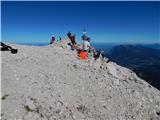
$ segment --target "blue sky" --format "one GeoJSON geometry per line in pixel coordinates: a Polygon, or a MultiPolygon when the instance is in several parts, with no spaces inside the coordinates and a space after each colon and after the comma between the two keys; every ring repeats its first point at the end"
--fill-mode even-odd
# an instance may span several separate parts
{"type": "Polygon", "coordinates": [[[160,24],[160,1],[154,2],[142,2],[136,1],[132,2],[126,1],[125,2],[105,1],[97,2],[99,1],[77,1],[71,2],[67,1],[58,1],[60,2],[52,1],[45,2],[43,1],[39,2],[27,1],[26,2],[22,1],[3,1],[1,4],[1,9],[2,35],[2,41],[17,43],[45,42],[49,42],[51,35],[55,35],[58,40],[58,36],[66,37],[66,33],[69,31],[74,34],[76,34],[77,41],[81,41],[81,37],[84,26],[87,31],[93,42],[112,43],[155,43],[160,42],[160,30],[159,32],[160,24]]]}

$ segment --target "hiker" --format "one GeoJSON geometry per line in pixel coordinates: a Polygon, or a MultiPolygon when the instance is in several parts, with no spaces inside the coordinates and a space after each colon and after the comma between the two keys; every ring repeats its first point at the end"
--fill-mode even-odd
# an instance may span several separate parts
{"type": "Polygon", "coordinates": [[[84,40],[83,45],[83,51],[89,52],[91,47],[90,42],[90,38],[86,38],[88,39],[84,40]]]}
{"type": "Polygon", "coordinates": [[[78,54],[80,58],[80,59],[84,60],[87,59],[89,50],[91,47],[89,41],[90,43],[89,38],[88,40],[84,40],[82,45],[82,49],[77,49],[78,54]]]}
{"type": "Polygon", "coordinates": [[[71,46],[71,50],[74,50],[76,47],[77,42],[76,44],[76,42],[75,35],[73,35],[69,32],[67,35],[71,42],[72,43],[68,43],[69,46],[71,46]]]}
{"type": "Polygon", "coordinates": [[[13,49],[12,47],[7,45],[2,42],[1,43],[1,51],[12,51],[10,52],[14,54],[18,52],[18,50],[17,49],[13,49]]]}
{"type": "Polygon", "coordinates": [[[77,44],[75,39],[75,35],[71,36],[71,42],[74,47],[76,44],[77,44]]]}
{"type": "Polygon", "coordinates": [[[55,40],[55,37],[53,35],[51,38],[50,44],[53,44],[55,40]]]}

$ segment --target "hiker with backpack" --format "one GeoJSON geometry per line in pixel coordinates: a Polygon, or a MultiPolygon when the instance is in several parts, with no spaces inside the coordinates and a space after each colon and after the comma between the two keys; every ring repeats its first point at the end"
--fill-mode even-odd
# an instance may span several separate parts
{"type": "Polygon", "coordinates": [[[77,44],[75,36],[77,35],[72,35],[69,31],[67,35],[71,43],[68,43],[69,46],[71,46],[71,50],[77,49],[76,48],[76,44],[77,44]]]}
{"type": "Polygon", "coordinates": [[[76,43],[77,45],[75,35],[71,36],[71,40],[70,38],[72,44],[72,48],[75,49],[76,47],[76,43]]]}

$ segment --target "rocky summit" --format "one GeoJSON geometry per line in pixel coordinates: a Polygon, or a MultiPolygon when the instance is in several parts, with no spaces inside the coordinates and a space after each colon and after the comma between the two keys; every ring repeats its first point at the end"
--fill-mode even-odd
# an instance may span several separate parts
{"type": "Polygon", "coordinates": [[[1,100],[1,119],[4,120],[160,120],[160,91],[153,87],[148,83],[141,79],[131,70],[120,66],[113,62],[106,63],[100,59],[96,60],[90,59],[84,60],[80,60],[77,55],[76,51],[72,51],[67,44],[69,40],[64,40],[63,43],[58,43],[46,46],[31,46],[11,44],[10,45],[18,49],[18,54],[12,54],[8,51],[1,51],[1,64],[2,68],[1,75],[1,87],[2,91],[1,100]]]}

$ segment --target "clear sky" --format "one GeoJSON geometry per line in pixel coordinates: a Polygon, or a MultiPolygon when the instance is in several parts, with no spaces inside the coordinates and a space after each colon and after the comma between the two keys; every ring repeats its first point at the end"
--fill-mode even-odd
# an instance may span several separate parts
{"type": "Polygon", "coordinates": [[[105,1],[97,2],[99,1],[69,1],[58,1],[50,1],[46,2],[42,1],[37,2],[29,1],[23,2],[25,1],[2,1],[1,4],[1,19],[2,31],[1,29],[2,37],[2,41],[17,43],[45,42],[49,42],[51,35],[55,35],[58,40],[58,36],[66,37],[67,32],[71,30],[71,33],[76,34],[76,37],[80,42],[81,38],[83,29],[86,28],[88,34],[91,38],[93,42],[124,43],[155,43],[160,42],[160,1],[152,2],[142,2],[136,1],[132,2],[126,1],[125,2],[105,1]]]}

